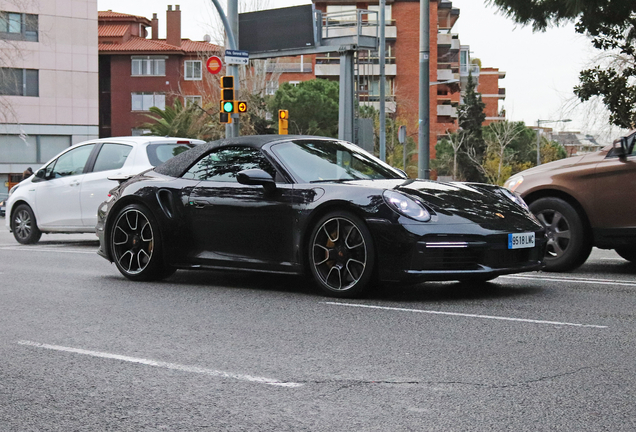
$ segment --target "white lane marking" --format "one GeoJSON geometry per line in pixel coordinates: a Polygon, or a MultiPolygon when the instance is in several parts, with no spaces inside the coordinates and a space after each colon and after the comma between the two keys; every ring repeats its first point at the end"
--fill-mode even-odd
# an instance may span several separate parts
{"type": "Polygon", "coordinates": [[[0,247],[0,250],[29,251],[27,252],[43,252],[66,253],[91,254],[96,254],[97,249],[90,251],[81,250],[77,249],[56,249],[40,247],[29,246],[27,247],[0,247]]]}
{"type": "Polygon", "coordinates": [[[455,316],[486,319],[500,320],[521,322],[565,326],[597,328],[601,329],[608,328],[607,326],[594,325],[552,321],[539,320],[519,318],[495,316],[473,314],[449,312],[403,308],[366,305],[349,303],[329,302],[322,302],[331,305],[354,307],[405,312],[411,312],[429,314],[455,316]]]}
{"type": "Polygon", "coordinates": [[[621,281],[617,280],[605,279],[581,278],[570,277],[544,276],[530,276],[518,275],[514,276],[509,275],[505,276],[499,276],[502,278],[527,280],[568,282],[571,283],[597,284],[602,285],[615,285],[636,287],[636,282],[621,281]]]}
{"type": "Polygon", "coordinates": [[[194,366],[183,365],[147,359],[132,357],[109,353],[62,346],[45,344],[36,342],[22,340],[17,342],[17,344],[53,350],[85,355],[102,358],[112,359],[151,366],[181,371],[186,372],[203,374],[216,377],[228,378],[238,380],[258,383],[268,385],[293,388],[303,386],[301,383],[289,382],[284,382],[274,379],[210,369],[194,366]]]}

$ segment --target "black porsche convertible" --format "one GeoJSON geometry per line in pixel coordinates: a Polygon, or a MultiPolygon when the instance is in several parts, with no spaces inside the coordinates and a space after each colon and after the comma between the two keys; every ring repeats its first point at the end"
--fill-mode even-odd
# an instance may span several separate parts
{"type": "Polygon", "coordinates": [[[170,276],[177,269],[226,269],[311,275],[316,284],[327,294],[340,297],[358,296],[374,281],[464,280],[484,282],[500,275],[541,269],[546,241],[543,227],[528,210],[521,198],[505,189],[493,185],[415,180],[350,143],[323,137],[269,135],[234,138],[201,145],[176,156],[164,164],[129,179],[120,178],[121,183],[98,209],[97,233],[100,240],[99,254],[115,264],[123,275],[132,280],[156,280],[170,276]]]}

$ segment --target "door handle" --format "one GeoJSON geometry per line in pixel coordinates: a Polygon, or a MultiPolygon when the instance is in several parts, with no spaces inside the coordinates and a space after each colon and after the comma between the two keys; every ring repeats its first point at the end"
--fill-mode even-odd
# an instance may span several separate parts
{"type": "Polygon", "coordinates": [[[206,203],[201,201],[195,201],[194,204],[195,208],[199,208],[197,209],[204,208],[206,205],[206,203]]]}
{"type": "Polygon", "coordinates": [[[75,181],[71,183],[69,183],[69,186],[78,186],[80,184],[79,181],[75,181]]]}

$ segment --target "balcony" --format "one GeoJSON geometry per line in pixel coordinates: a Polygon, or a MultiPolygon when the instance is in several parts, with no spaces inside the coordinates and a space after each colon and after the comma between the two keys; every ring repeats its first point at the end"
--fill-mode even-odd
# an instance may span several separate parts
{"type": "MultiPolygon", "coordinates": [[[[339,63],[321,64],[316,63],[315,72],[316,77],[327,76],[340,76],[340,67],[339,63]]],[[[358,69],[360,75],[379,76],[380,73],[378,64],[359,64],[358,69]]],[[[397,69],[395,64],[385,64],[385,76],[395,76],[397,73],[397,69]]]]}
{"type": "Polygon", "coordinates": [[[463,76],[467,77],[470,73],[474,77],[479,76],[480,72],[480,68],[479,65],[473,64],[461,64],[460,67],[460,76],[465,77],[463,76]]]}
{"type": "Polygon", "coordinates": [[[457,112],[457,108],[451,105],[437,105],[437,116],[446,117],[457,118],[458,116],[457,112]]]}
{"type": "Polygon", "coordinates": [[[453,51],[458,51],[460,48],[460,42],[457,34],[449,34],[451,33],[445,34],[441,33],[437,35],[438,37],[437,43],[438,47],[446,47],[453,51]]]}

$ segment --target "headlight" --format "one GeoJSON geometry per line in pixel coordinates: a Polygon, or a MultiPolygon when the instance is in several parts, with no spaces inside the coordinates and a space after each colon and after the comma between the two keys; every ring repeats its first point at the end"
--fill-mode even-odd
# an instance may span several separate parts
{"type": "Polygon", "coordinates": [[[13,186],[9,191],[9,196],[11,196],[19,186],[19,184],[17,184],[13,186]]]}
{"type": "Polygon", "coordinates": [[[504,184],[504,187],[512,192],[516,192],[515,191],[522,183],[524,179],[523,176],[519,175],[517,176],[513,176],[508,179],[504,184]]]}
{"type": "Polygon", "coordinates": [[[511,191],[505,188],[500,188],[500,191],[507,197],[517,204],[529,211],[529,207],[528,206],[519,194],[515,192],[511,192],[511,191]]]}
{"type": "Polygon", "coordinates": [[[394,210],[398,213],[409,218],[419,221],[426,222],[430,220],[431,216],[429,212],[422,204],[402,193],[391,190],[385,190],[383,196],[386,203],[394,210]]]}

